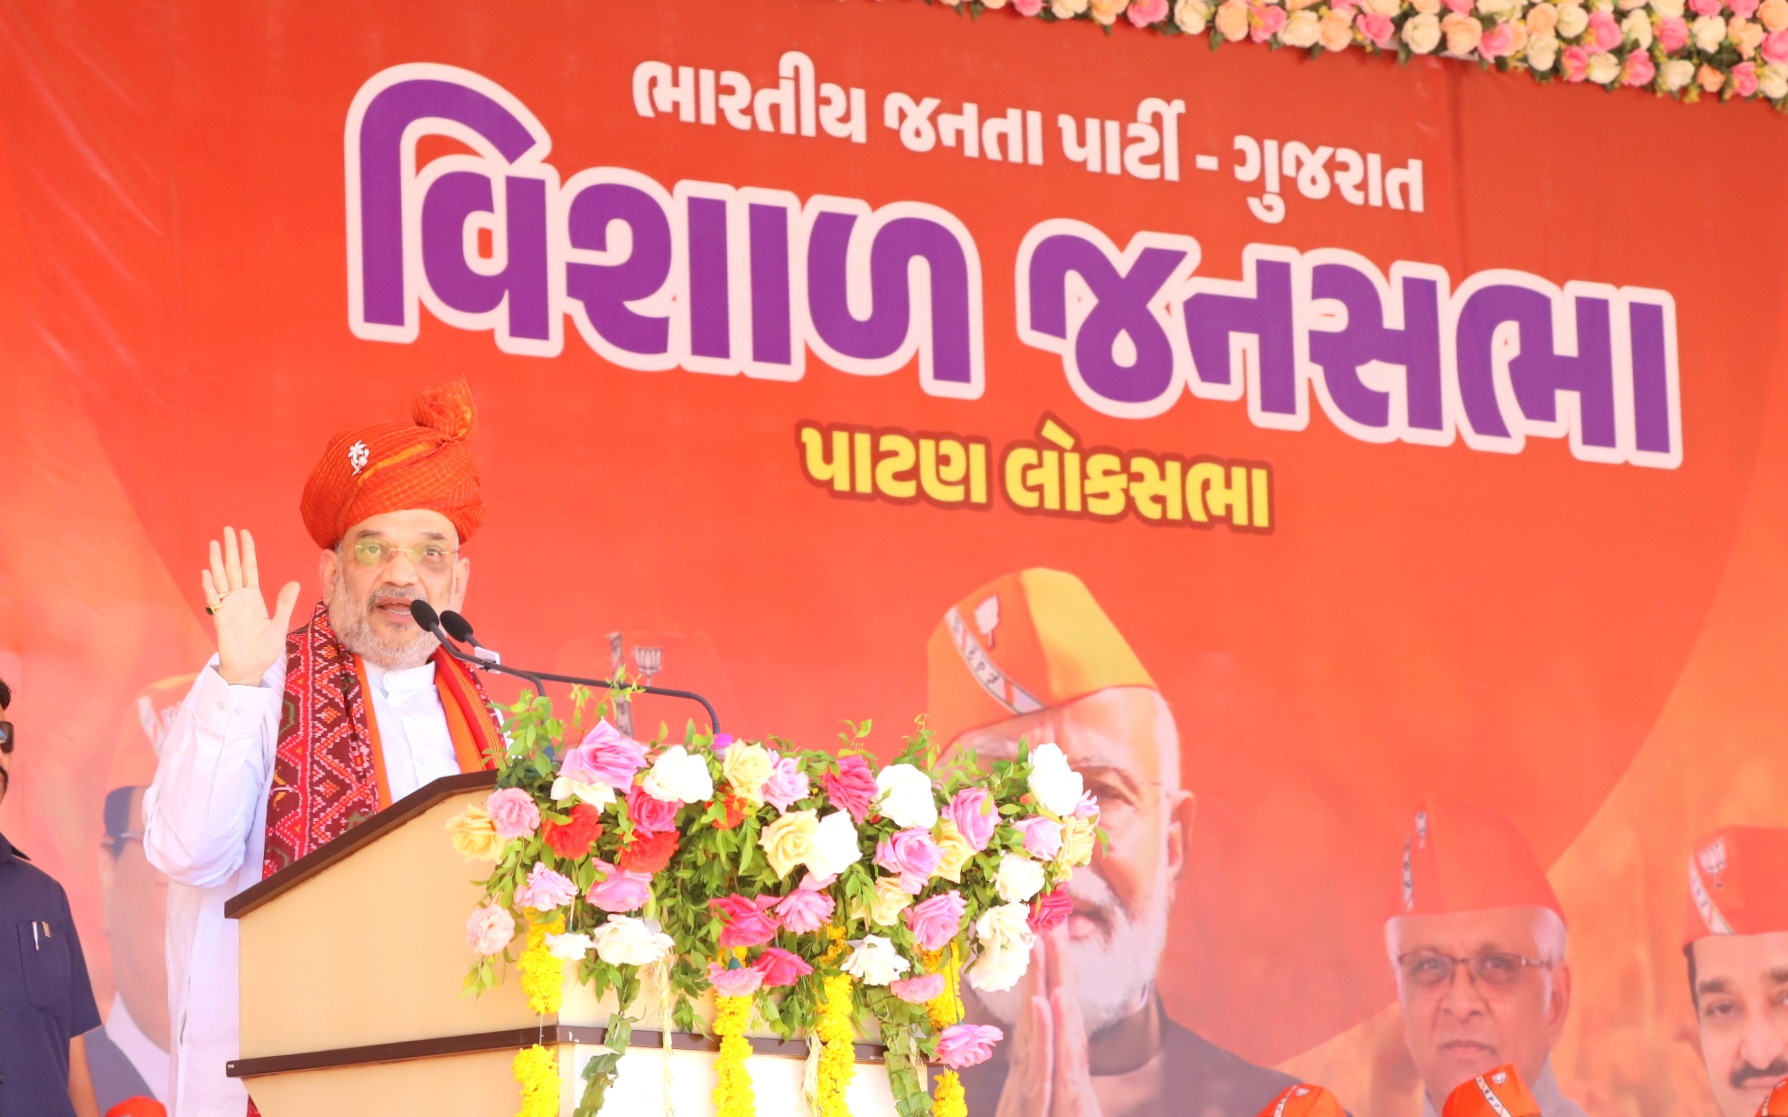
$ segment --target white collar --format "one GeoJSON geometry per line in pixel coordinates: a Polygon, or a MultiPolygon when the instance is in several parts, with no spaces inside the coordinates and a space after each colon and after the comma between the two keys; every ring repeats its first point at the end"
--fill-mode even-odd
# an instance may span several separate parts
{"type": "Polygon", "coordinates": [[[432,659],[418,667],[394,671],[386,669],[363,659],[362,662],[370,685],[386,696],[398,692],[419,692],[433,687],[435,678],[435,665],[432,659]]]}

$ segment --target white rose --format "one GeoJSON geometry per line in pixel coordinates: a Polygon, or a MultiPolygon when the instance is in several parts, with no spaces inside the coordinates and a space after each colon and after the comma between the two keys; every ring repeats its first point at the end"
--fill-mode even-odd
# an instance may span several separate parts
{"type": "Polygon", "coordinates": [[[1069,767],[1066,757],[1058,746],[1052,743],[1037,745],[1030,753],[1031,770],[1028,782],[1029,790],[1043,809],[1059,817],[1070,815],[1081,798],[1084,790],[1082,778],[1069,767]]]}
{"type": "Polygon", "coordinates": [[[713,782],[704,756],[689,753],[683,745],[675,745],[662,753],[641,783],[642,790],[655,799],[662,801],[697,803],[705,802],[713,797],[713,782]]]}
{"type": "Polygon", "coordinates": [[[985,946],[966,973],[970,986],[983,991],[996,992],[1010,990],[1027,971],[1031,955],[1030,950],[1011,947],[985,946]]]}
{"type": "Polygon", "coordinates": [[[1685,8],[1685,0],[1652,0],[1651,7],[1658,15],[1664,18],[1676,18],[1683,15],[1685,8]]]}
{"type": "Polygon", "coordinates": [[[1539,73],[1551,70],[1556,60],[1559,44],[1557,38],[1551,35],[1542,35],[1531,38],[1528,43],[1525,56],[1528,66],[1539,73]]]}
{"type": "Polygon", "coordinates": [[[655,926],[635,917],[612,914],[607,921],[596,929],[591,937],[598,955],[603,961],[613,965],[648,965],[663,959],[675,945],[671,937],[656,930],[655,926]]]}
{"type": "MultiPolygon", "coordinates": [[[[1393,16],[1399,13],[1402,8],[1402,0],[1362,0],[1362,6],[1368,11],[1374,14],[1393,16]]],[[[1480,0],[1480,2],[1491,2],[1512,3],[1512,0],[1480,0]]]]}
{"type": "Polygon", "coordinates": [[[1695,72],[1694,64],[1686,59],[1672,59],[1664,62],[1660,68],[1664,90],[1673,91],[1683,88],[1693,79],[1695,72]]]}
{"type": "Polygon", "coordinates": [[[1319,41],[1321,25],[1320,18],[1314,10],[1304,9],[1292,13],[1285,26],[1279,34],[1280,41],[1287,46],[1301,48],[1309,48],[1319,41]]]}
{"type": "Polygon", "coordinates": [[[1000,898],[1008,903],[1029,901],[1040,891],[1044,883],[1044,871],[1040,864],[1021,854],[1006,853],[1002,857],[996,876],[995,885],[1000,898]]]}
{"type": "Polygon", "coordinates": [[[1758,74],[1759,90],[1769,100],[1779,100],[1788,96],[1788,64],[1778,63],[1771,63],[1762,68],[1758,74]]]}
{"type": "Polygon", "coordinates": [[[1652,27],[1648,14],[1643,10],[1637,9],[1630,12],[1622,22],[1621,27],[1627,41],[1643,49],[1650,49],[1654,36],[1652,27]]]}
{"type": "Polygon", "coordinates": [[[1602,52],[1591,55],[1588,62],[1587,75],[1589,80],[1601,85],[1609,85],[1618,79],[1621,67],[1619,58],[1610,53],[1602,52]]]}
{"type": "Polygon", "coordinates": [[[1489,15],[1498,15],[1512,10],[1515,6],[1514,0],[1477,0],[1476,9],[1480,14],[1489,15]]]}
{"type": "Polygon", "coordinates": [[[593,940],[590,935],[582,933],[567,933],[563,934],[548,934],[545,939],[547,950],[551,956],[562,961],[575,962],[585,957],[594,945],[593,940]]]}
{"type": "Polygon", "coordinates": [[[1007,903],[991,908],[975,921],[975,938],[987,948],[1012,948],[1028,955],[1036,935],[1029,923],[1030,908],[1024,903],[1007,903]]]}
{"type": "Polygon", "coordinates": [[[848,812],[835,811],[820,819],[818,827],[812,838],[812,852],[804,863],[808,870],[816,875],[835,875],[862,858],[862,853],[858,833],[848,812]]]}
{"type": "Polygon", "coordinates": [[[1435,50],[1439,44],[1441,36],[1440,24],[1436,14],[1417,14],[1405,22],[1400,33],[1404,42],[1415,54],[1428,54],[1435,50]]]}
{"type": "Polygon", "coordinates": [[[590,804],[601,810],[615,801],[616,797],[614,789],[604,784],[586,784],[573,781],[561,776],[555,779],[549,795],[556,803],[573,797],[590,804]]]}
{"type": "Polygon", "coordinates": [[[936,825],[938,814],[935,794],[930,778],[912,764],[898,763],[882,769],[877,773],[876,781],[879,791],[876,803],[881,813],[903,828],[917,828],[928,829],[936,825]]]}
{"type": "Polygon", "coordinates": [[[1705,15],[1697,18],[1691,26],[1693,40],[1698,49],[1706,53],[1713,53],[1718,51],[1726,37],[1727,29],[1725,20],[1717,15],[1705,15]]]}
{"type": "Polygon", "coordinates": [[[854,949],[842,968],[868,986],[885,986],[909,970],[912,964],[899,954],[889,939],[875,935],[867,935],[854,949]]]}
{"type": "Polygon", "coordinates": [[[1210,14],[1210,6],[1203,0],[1176,0],[1173,10],[1173,18],[1176,25],[1181,31],[1190,34],[1201,34],[1206,30],[1210,14]]]}
{"type": "Polygon", "coordinates": [[[1562,39],[1571,39],[1581,34],[1587,26],[1588,16],[1581,6],[1576,4],[1566,4],[1559,8],[1556,29],[1557,36],[1562,39]]]}

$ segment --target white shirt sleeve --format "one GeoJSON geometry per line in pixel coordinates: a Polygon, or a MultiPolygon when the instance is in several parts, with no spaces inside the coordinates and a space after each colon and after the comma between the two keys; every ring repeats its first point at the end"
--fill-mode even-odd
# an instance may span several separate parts
{"type": "Polygon", "coordinates": [[[242,865],[258,812],[269,792],[285,672],[283,654],[257,686],[229,685],[219,675],[215,656],[200,674],[182,704],[162,748],[155,779],[145,798],[145,851],[150,862],[172,880],[196,888],[210,888],[226,882],[242,865]]]}

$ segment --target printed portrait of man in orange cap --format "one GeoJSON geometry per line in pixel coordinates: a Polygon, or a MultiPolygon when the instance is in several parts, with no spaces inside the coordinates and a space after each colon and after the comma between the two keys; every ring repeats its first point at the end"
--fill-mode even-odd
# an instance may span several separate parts
{"type": "Polygon", "coordinates": [[[1689,892],[1685,918],[1685,951],[1702,1055],[1712,1091],[1723,1117],[1755,1117],[1788,1072],[1788,829],[1731,825],[1696,841],[1688,863],[1689,892]]]}
{"type": "Polygon", "coordinates": [[[1517,1069],[1511,1064],[1495,1068],[1467,1080],[1454,1089],[1444,1102],[1441,1117],[1540,1117],[1541,1108],[1537,1100],[1527,1088],[1517,1069]]]}
{"type": "Polygon", "coordinates": [[[1423,1117],[1434,1117],[1454,1091],[1499,1067],[1512,1066],[1533,1097],[1543,1117],[1584,1117],[1584,1110],[1562,1094],[1548,1057],[1561,1036],[1570,1004],[1571,976],[1566,960],[1567,928],[1557,897],[1525,838],[1507,819],[1489,808],[1438,798],[1416,813],[1402,855],[1400,902],[1385,926],[1387,947],[1396,980],[1409,1052],[1425,1087],[1423,1117]]]}
{"type": "Polygon", "coordinates": [[[1166,942],[1175,893],[1191,842],[1195,799],[1180,783],[1180,738],[1172,712],[1146,669],[1079,578],[1056,570],[1030,569],[998,578],[949,608],[928,642],[929,724],[950,752],[973,750],[984,763],[1013,755],[1020,741],[1057,744],[1096,801],[1110,843],[1064,886],[1073,906],[1065,921],[1039,935],[1027,975],[1003,992],[964,987],[972,1012],[1003,1025],[1009,1036],[990,1061],[963,1073],[972,1112],[1003,1117],[1253,1117],[1296,1080],[1246,1062],[1167,1018],[1154,983],[1166,942]]]}

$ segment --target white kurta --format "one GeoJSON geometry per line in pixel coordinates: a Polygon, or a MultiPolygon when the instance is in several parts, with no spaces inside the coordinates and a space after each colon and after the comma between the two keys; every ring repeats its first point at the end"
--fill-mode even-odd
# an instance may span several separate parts
{"type": "MultiPolygon", "coordinates": [[[[145,799],[145,848],[150,862],[169,877],[167,955],[173,1044],[169,1108],[172,1117],[243,1117],[248,1097],[243,1084],[224,1075],[225,1063],[238,1057],[238,944],[236,923],[223,917],[224,902],[261,879],[265,824],[285,674],[283,655],[256,686],[230,686],[218,675],[216,656],[197,678],[162,745],[157,775],[145,799]]],[[[392,673],[366,664],[370,692],[392,798],[398,799],[440,776],[460,770],[434,679],[433,663],[416,668],[392,673]]]]}

